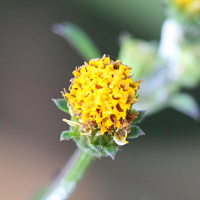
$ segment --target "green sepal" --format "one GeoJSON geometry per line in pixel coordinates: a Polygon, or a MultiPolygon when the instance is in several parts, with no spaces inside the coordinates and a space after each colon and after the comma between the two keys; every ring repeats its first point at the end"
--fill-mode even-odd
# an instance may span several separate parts
{"type": "Polygon", "coordinates": [[[90,144],[90,147],[98,153],[101,154],[102,148],[102,147],[103,146],[99,145],[90,144]]]}
{"type": "Polygon", "coordinates": [[[60,136],[60,141],[72,139],[75,135],[73,132],[69,131],[63,131],[60,136]]]}
{"type": "Polygon", "coordinates": [[[115,156],[115,155],[117,152],[117,151],[116,147],[112,146],[106,146],[102,148],[104,149],[102,150],[106,153],[105,154],[109,156],[114,160],[115,156]]]}
{"type": "Polygon", "coordinates": [[[134,126],[134,124],[131,128],[131,132],[130,133],[127,137],[129,139],[134,139],[140,136],[145,135],[145,134],[138,126],[134,126]]]}
{"type": "Polygon", "coordinates": [[[135,118],[132,122],[132,124],[139,123],[143,120],[146,110],[140,110],[136,112],[139,112],[139,115],[138,113],[137,118],[135,118]]]}
{"type": "Polygon", "coordinates": [[[67,113],[70,114],[69,109],[67,104],[67,100],[63,98],[59,98],[61,99],[52,99],[52,100],[61,111],[62,109],[62,111],[67,113]]]}
{"type": "Polygon", "coordinates": [[[111,146],[115,144],[116,144],[116,143],[113,138],[107,143],[107,146],[111,146]]]}
{"type": "Polygon", "coordinates": [[[91,147],[90,146],[90,140],[89,136],[80,135],[79,143],[82,149],[87,148],[91,147]]]}
{"type": "Polygon", "coordinates": [[[100,136],[97,141],[98,144],[104,146],[108,143],[110,139],[109,138],[108,136],[104,134],[105,135],[100,136]]]}

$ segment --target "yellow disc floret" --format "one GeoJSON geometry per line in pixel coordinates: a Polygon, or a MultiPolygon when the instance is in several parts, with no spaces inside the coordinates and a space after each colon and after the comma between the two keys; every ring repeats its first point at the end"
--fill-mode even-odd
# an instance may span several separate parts
{"type": "Polygon", "coordinates": [[[94,127],[99,128],[100,135],[106,132],[112,133],[115,128],[122,129],[124,128],[124,121],[125,121],[132,104],[138,102],[135,96],[140,84],[141,80],[137,82],[133,82],[132,77],[130,74],[131,68],[122,64],[119,59],[115,62],[105,55],[100,59],[94,59],[89,61],[89,63],[86,63],[82,66],[77,68],[73,73],[74,77],[71,81],[72,83],[70,87],[70,93],[63,93],[63,95],[68,101],[73,113],[87,129],[91,129],[94,127]]]}

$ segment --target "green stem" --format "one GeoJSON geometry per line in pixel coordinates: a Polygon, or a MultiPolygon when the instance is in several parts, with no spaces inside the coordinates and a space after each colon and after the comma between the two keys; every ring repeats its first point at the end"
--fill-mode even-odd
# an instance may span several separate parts
{"type": "Polygon", "coordinates": [[[80,180],[94,159],[95,157],[82,151],[78,148],[70,160],[67,164],[63,169],[60,174],[55,181],[47,194],[43,199],[44,200],[64,200],[68,199],[76,187],[77,184],[80,180]]]}

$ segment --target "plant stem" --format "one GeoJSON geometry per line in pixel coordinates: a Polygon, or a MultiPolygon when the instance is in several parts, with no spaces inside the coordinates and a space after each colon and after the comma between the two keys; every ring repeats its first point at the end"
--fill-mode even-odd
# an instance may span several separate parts
{"type": "Polygon", "coordinates": [[[94,159],[95,157],[82,151],[78,148],[73,155],[69,161],[63,169],[57,178],[52,185],[50,189],[43,199],[44,200],[64,200],[68,199],[76,187],[77,184],[80,180],[94,159]]]}

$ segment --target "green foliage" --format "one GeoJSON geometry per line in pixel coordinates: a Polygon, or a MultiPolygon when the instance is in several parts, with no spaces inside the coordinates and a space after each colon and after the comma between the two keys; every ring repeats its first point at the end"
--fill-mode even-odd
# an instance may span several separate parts
{"type": "Polygon", "coordinates": [[[66,99],[62,98],[60,99],[52,99],[52,100],[61,111],[62,109],[62,111],[67,113],[70,114],[69,111],[69,110],[66,99]]]}
{"type": "Polygon", "coordinates": [[[140,136],[145,135],[145,134],[138,126],[134,126],[134,124],[131,128],[131,132],[130,133],[127,137],[129,139],[134,139],[139,137],[140,136]]]}
{"type": "Polygon", "coordinates": [[[66,23],[56,24],[53,26],[53,30],[56,34],[61,36],[62,37],[80,54],[82,58],[88,61],[91,59],[99,57],[102,55],[99,50],[95,44],[86,32],[81,28],[73,23],[68,22],[66,23]]]}

